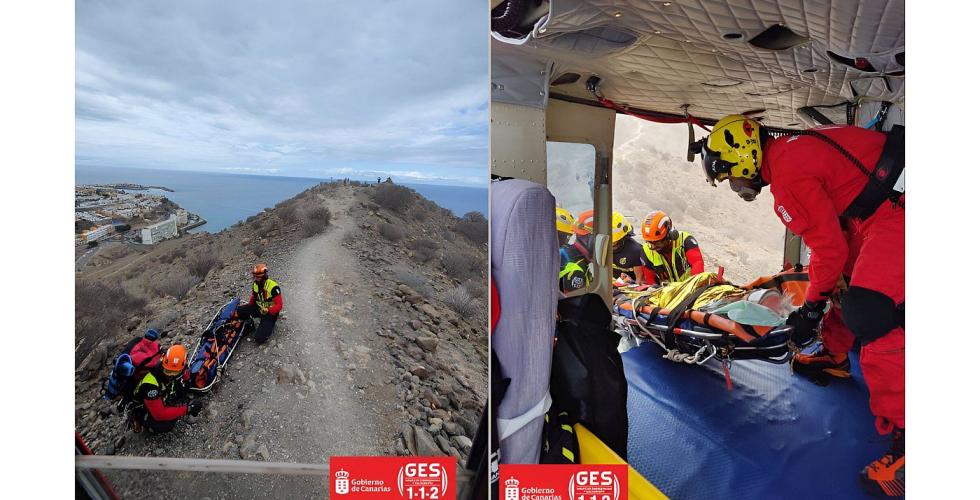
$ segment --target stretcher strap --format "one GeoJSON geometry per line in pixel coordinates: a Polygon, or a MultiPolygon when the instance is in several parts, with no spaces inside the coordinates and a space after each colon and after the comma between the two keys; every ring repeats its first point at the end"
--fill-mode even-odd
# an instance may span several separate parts
{"type": "Polygon", "coordinates": [[[672,349],[676,344],[676,340],[674,337],[674,330],[679,322],[684,317],[684,313],[690,308],[705,291],[714,285],[708,284],[695,290],[672,310],[667,319],[668,334],[667,337],[671,340],[667,341],[672,349]]]}
{"type": "Polygon", "coordinates": [[[771,279],[759,284],[757,288],[774,289],[778,289],[783,283],[791,281],[809,281],[809,277],[807,273],[788,273],[773,276],[771,279]]]}
{"type": "Polygon", "coordinates": [[[725,361],[722,361],[723,370],[725,376],[726,386],[729,391],[733,390],[733,384],[728,365],[725,361]]]}

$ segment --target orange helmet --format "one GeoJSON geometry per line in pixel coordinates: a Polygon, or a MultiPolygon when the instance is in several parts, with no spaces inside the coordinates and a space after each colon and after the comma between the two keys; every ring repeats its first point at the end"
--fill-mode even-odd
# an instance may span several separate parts
{"type": "Polygon", "coordinates": [[[175,344],[168,349],[162,363],[163,368],[166,372],[179,373],[183,371],[186,362],[187,352],[185,347],[180,344],[175,344]]]}
{"type": "Polygon", "coordinates": [[[265,263],[260,263],[254,267],[252,272],[253,276],[258,277],[264,277],[268,275],[268,269],[265,263]]]}
{"type": "Polygon", "coordinates": [[[641,231],[643,239],[651,242],[660,241],[666,238],[672,239],[676,239],[677,233],[672,227],[671,219],[662,211],[655,211],[648,214],[643,221],[641,231]]]}
{"type": "Polygon", "coordinates": [[[593,233],[593,227],[594,211],[591,208],[580,213],[576,221],[574,231],[576,235],[583,236],[593,233]]]}

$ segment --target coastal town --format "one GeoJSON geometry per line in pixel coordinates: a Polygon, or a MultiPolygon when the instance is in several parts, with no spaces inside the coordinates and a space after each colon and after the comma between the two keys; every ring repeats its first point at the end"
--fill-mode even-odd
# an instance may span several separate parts
{"type": "Polygon", "coordinates": [[[146,245],[152,245],[207,223],[199,215],[188,212],[172,202],[165,195],[152,193],[151,191],[173,192],[165,187],[123,183],[116,184],[82,185],[75,186],[75,232],[77,246],[96,245],[101,241],[111,239],[146,245]]]}

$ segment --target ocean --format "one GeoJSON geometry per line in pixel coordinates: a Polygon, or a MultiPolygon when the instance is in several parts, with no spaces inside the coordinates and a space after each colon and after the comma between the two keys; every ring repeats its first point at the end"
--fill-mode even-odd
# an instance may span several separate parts
{"type": "MultiPolygon", "coordinates": [[[[295,195],[327,179],[268,176],[108,167],[75,166],[75,185],[91,184],[130,183],[167,187],[175,192],[150,191],[154,194],[164,195],[183,208],[204,218],[209,222],[194,231],[218,232],[242,220],[295,195]]],[[[428,199],[460,216],[468,212],[476,211],[486,215],[488,210],[488,188],[466,187],[404,183],[428,199]]]]}

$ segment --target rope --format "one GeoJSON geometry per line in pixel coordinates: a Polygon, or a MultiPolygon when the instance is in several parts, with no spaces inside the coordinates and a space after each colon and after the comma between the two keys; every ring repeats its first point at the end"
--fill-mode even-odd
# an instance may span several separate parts
{"type": "Polygon", "coordinates": [[[658,123],[674,124],[679,123],[688,123],[699,126],[707,132],[711,131],[696,118],[690,115],[683,118],[663,117],[655,117],[648,115],[636,113],[623,106],[603,97],[597,93],[593,94],[602,105],[608,108],[613,109],[621,113],[651,122],[658,123]]]}

